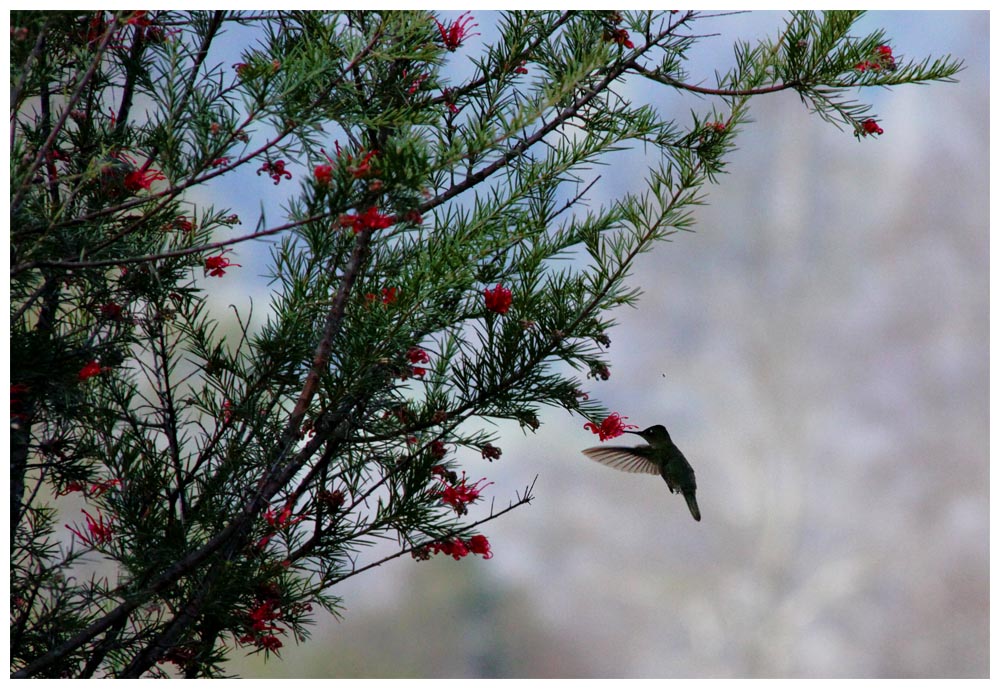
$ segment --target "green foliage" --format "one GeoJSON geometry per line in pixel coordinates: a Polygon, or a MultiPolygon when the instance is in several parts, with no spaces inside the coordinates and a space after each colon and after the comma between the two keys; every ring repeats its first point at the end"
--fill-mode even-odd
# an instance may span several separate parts
{"type": "Polygon", "coordinates": [[[609,413],[587,388],[608,375],[612,309],[635,303],[641,292],[626,281],[635,257],[691,224],[706,183],[718,179],[753,96],[792,88],[821,116],[867,137],[866,106],[847,99],[856,87],[950,80],[961,65],[950,59],[889,63],[882,33],[856,39],[850,33],[858,13],[794,13],[775,41],[736,45],[737,65],[711,89],[686,83],[683,67],[708,18],[693,12],[502,12],[491,41],[472,54],[473,18],[443,20],[425,12],[350,11],[249,13],[155,12],[13,12],[11,49],[12,671],[16,676],[217,676],[233,651],[276,653],[285,641],[306,639],[313,605],[339,613],[335,584],[399,556],[491,555],[478,527],[531,500],[530,486],[503,507],[472,513],[501,440],[484,422],[508,418],[535,432],[543,405],[598,423],[609,413]],[[243,241],[272,237],[271,300],[255,314],[234,310],[238,333],[227,335],[207,301],[214,281],[238,279],[243,241]],[[241,221],[227,209],[193,206],[188,193],[242,169],[257,194],[283,194],[286,222],[234,233],[241,221]],[[589,190],[622,151],[647,169],[645,185],[602,205],[588,205],[589,190]],[[710,96],[697,111],[671,118],[629,97],[638,87],[691,90],[710,96]],[[219,61],[230,30],[250,26],[257,37],[234,66],[219,61]],[[483,461],[459,465],[458,447],[483,455],[483,461]],[[391,544],[391,555],[373,555],[378,540],[391,544]]]}

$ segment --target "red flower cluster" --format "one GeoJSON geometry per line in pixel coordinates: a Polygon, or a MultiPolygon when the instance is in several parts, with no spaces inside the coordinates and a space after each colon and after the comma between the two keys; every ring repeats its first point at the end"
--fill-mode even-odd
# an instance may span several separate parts
{"type": "Polygon", "coordinates": [[[526,67],[526,60],[521,60],[518,66],[514,69],[515,74],[527,74],[528,70],[526,67]]]}
{"type": "MultiPolygon", "coordinates": [[[[430,359],[426,351],[418,347],[414,346],[408,349],[407,353],[407,357],[411,364],[429,363],[430,359]]],[[[417,366],[412,366],[412,375],[416,377],[423,377],[427,371],[425,368],[417,366]]]]}
{"type": "Polygon", "coordinates": [[[141,27],[147,27],[153,25],[153,20],[146,16],[148,14],[148,10],[135,10],[125,22],[126,24],[141,27]]]}
{"type": "Polygon", "coordinates": [[[396,221],[394,216],[381,214],[376,207],[372,206],[362,214],[342,214],[339,218],[340,225],[343,227],[351,227],[356,235],[364,230],[379,230],[391,226],[396,221]]]}
{"type": "Polygon", "coordinates": [[[259,596],[257,605],[246,616],[247,620],[248,632],[239,638],[239,643],[250,643],[261,649],[268,651],[276,651],[284,645],[278,637],[277,633],[284,634],[286,630],[274,622],[282,619],[282,614],[279,608],[280,600],[276,597],[268,597],[261,599],[259,596]]]}
{"type": "Polygon", "coordinates": [[[114,487],[119,487],[123,484],[120,479],[108,479],[110,480],[100,481],[93,484],[87,492],[85,484],[78,481],[70,481],[63,490],[58,493],[59,496],[64,496],[74,492],[85,492],[92,496],[99,496],[114,487]]]}
{"type": "Polygon", "coordinates": [[[612,41],[623,47],[630,49],[634,49],[634,44],[629,38],[629,34],[627,30],[619,28],[617,29],[609,30],[605,32],[604,37],[605,41],[612,41]]]}
{"type": "Polygon", "coordinates": [[[507,313],[512,303],[512,294],[510,290],[498,284],[493,290],[488,289],[484,290],[486,309],[502,315],[507,313]]]}
{"type": "Polygon", "coordinates": [[[273,508],[269,507],[264,514],[264,518],[271,530],[258,541],[257,547],[262,550],[274,535],[278,531],[289,527],[305,519],[305,515],[292,518],[292,508],[290,504],[286,504],[280,511],[276,513],[273,508]]]}
{"type": "Polygon", "coordinates": [[[447,449],[443,441],[437,439],[431,442],[429,449],[431,456],[437,459],[443,458],[447,453],[447,449]]]}
{"type": "Polygon", "coordinates": [[[623,434],[627,429],[638,428],[638,426],[622,423],[629,417],[622,417],[618,412],[614,412],[604,419],[599,426],[591,422],[585,423],[584,428],[590,430],[594,433],[599,435],[600,442],[617,437],[623,434]]]}
{"type": "Polygon", "coordinates": [[[414,559],[421,560],[427,560],[433,554],[444,553],[452,556],[456,561],[471,553],[481,555],[486,559],[493,557],[488,539],[482,535],[475,535],[467,540],[457,538],[447,541],[433,543],[429,545],[414,549],[411,554],[414,559]]]}
{"type": "Polygon", "coordinates": [[[365,154],[363,158],[355,165],[351,164],[351,157],[347,156],[346,161],[348,170],[356,180],[367,177],[373,172],[371,168],[371,158],[379,153],[376,149],[365,154]]]}
{"type": "Polygon", "coordinates": [[[112,320],[116,321],[121,319],[123,311],[123,307],[115,302],[110,302],[98,306],[98,310],[101,317],[106,320],[112,320]]]}
{"type": "Polygon", "coordinates": [[[333,167],[331,164],[322,164],[315,167],[313,173],[318,184],[325,185],[329,185],[332,179],[333,167]]]}
{"type": "MultiPolygon", "coordinates": [[[[422,73],[411,83],[407,90],[407,94],[411,95],[417,91],[420,87],[420,85],[431,75],[428,73],[422,73]]],[[[406,78],[407,74],[405,69],[402,76],[406,78]]]]}
{"type": "Polygon", "coordinates": [[[89,547],[106,544],[110,541],[113,535],[113,526],[111,518],[105,521],[105,517],[98,510],[98,518],[96,519],[85,510],[82,511],[86,518],[86,532],[74,526],[67,525],[67,528],[89,547]]]}
{"type": "Polygon", "coordinates": [[[461,480],[453,484],[444,479],[442,481],[444,488],[434,494],[441,498],[442,502],[452,507],[458,515],[466,514],[468,510],[466,506],[479,498],[482,489],[492,484],[492,482],[482,483],[487,480],[484,478],[471,485],[467,485],[464,471],[461,480]]]}
{"type": "Polygon", "coordinates": [[[339,144],[339,140],[335,142],[337,160],[332,159],[322,148],[321,151],[329,164],[322,164],[315,167],[313,172],[317,182],[324,185],[331,183],[333,171],[336,166],[344,166],[355,179],[361,179],[369,176],[374,173],[372,166],[371,159],[379,153],[376,149],[366,153],[362,151],[359,155],[363,155],[358,163],[354,165],[352,156],[344,154],[339,144]]]}
{"type": "Polygon", "coordinates": [[[472,23],[473,19],[470,12],[465,12],[455,21],[447,27],[443,26],[440,21],[434,19],[440,34],[442,42],[449,51],[454,52],[462,43],[466,39],[479,33],[470,33],[471,29],[478,26],[478,24],[472,23]]]}
{"type": "Polygon", "coordinates": [[[873,60],[865,60],[855,65],[854,69],[860,72],[885,70],[888,71],[895,71],[896,67],[896,63],[890,46],[884,45],[876,47],[873,60]]]}
{"type": "Polygon", "coordinates": [[[175,229],[186,233],[193,231],[194,225],[192,222],[183,216],[179,216],[171,222],[167,227],[167,229],[175,229]]]}
{"type": "Polygon", "coordinates": [[[164,175],[159,171],[143,168],[128,173],[125,178],[124,185],[127,190],[132,192],[136,192],[140,190],[149,190],[153,181],[158,181],[166,179],[164,175]]]}
{"type": "Polygon", "coordinates": [[[81,382],[98,375],[106,371],[110,370],[109,367],[101,367],[99,363],[95,360],[93,360],[88,363],[79,371],[78,376],[81,382]]]}
{"type": "Polygon", "coordinates": [[[239,264],[232,263],[230,259],[224,256],[224,254],[220,254],[216,256],[205,257],[205,268],[206,274],[215,277],[221,277],[225,275],[226,269],[233,266],[243,267],[239,264]]]}
{"type": "Polygon", "coordinates": [[[257,172],[258,176],[263,172],[267,173],[274,181],[275,186],[279,183],[283,177],[287,179],[291,179],[292,175],[289,171],[285,169],[286,164],[283,160],[279,160],[272,163],[267,160],[257,172]]]}
{"type": "Polygon", "coordinates": [[[864,135],[875,134],[879,135],[883,134],[883,130],[874,119],[869,118],[862,122],[861,124],[864,135]]]}
{"type": "Polygon", "coordinates": [[[122,151],[115,151],[111,156],[117,163],[112,163],[102,170],[107,180],[121,179],[121,183],[126,191],[133,193],[143,190],[149,190],[153,181],[165,180],[165,176],[161,172],[150,169],[151,159],[146,161],[146,163],[139,169],[135,159],[122,151]],[[117,177],[121,172],[125,172],[124,177],[117,177]]]}
{"type": "MultiPolygon", "coordinates": [[[[381,300],[382,304],[387,305],[391,304],[397,300],[397,287],[381,288],[381,300]]],[[[365,298],[368,303],[372,303],[379,299],[379,297],[373,293],[366,293],[365,298]]]]}
{"type": "Polygon", "coordinates": [[[447,107],[452,114],[458,114],[460,110],[455,102],[455,97],[451,88],[442,89],[441,95],[447,107]]]}

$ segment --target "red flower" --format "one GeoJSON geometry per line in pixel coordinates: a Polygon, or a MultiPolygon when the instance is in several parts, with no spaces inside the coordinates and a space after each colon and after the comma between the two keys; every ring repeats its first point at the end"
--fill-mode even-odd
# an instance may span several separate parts
{"type": "Polygon", "coordinates": [[[258,604],[248,613],[244,613],[249,632],[238,639],[239,643],[253,643],[257,648],[269,651],[276,651],[284,645],[276,633],[284,634],[286,630],[274,622],[282,621],[283,614],[279,609],[280,601],[277,597],[281,592],[267,590],[265,595],[270,596],[262,599],[258,593],[258,604]]]}
{"type": "Polygon", "coordinates": [[[106,367],[102,368],[96,360],[93,360],[88,363],[79,371],[78,376],[81,382],[98,375],[108,369],[106,367]]]}
{"type": "Polygon", "coordinates": [[[340,216],[339,221],[341,225],[345,227],[350,226],[356,234],[366,229],[371,230],[376,230],[383,229],[392,225],[395,221],[395,217],[380,213],[376,207],[372,206],[362,214],[344,214],[340,216]]]}
{"type": "Polygon", "coordinates": [[[435,18],[434,20],[440,33],[441,39],[444,45],[449,51],[454,52],[462,43],[466,39],[479,33],[470,33],[471,29],[479,25],[472,23],[473,19],[470,12],[465,12],[455,21],[446,28],[435,18]]]}
{"type": "Polygon", "coordinates": [[[526,65],[526,60],[521,60],[519,64],[515,69],[515,74],[527,74],[528,70],[525,65],[526,65]]]}
{"type": "Polygon", "coordinates": [[[895,71],[896,67],[895,59],[892,53],[892,48],[886,45],[882,45],[877,47],[874,52],[874,60],[865,60],[855,65],[854,69],[861,72],[869,70],[876,71],[883,69],[890,71],[895,71]]]}
{"type": "Polygon", "coordinates": [[[257,638],[256,643],[258,647],[270,651],[275,651],[281,648],[283,644],[279,638],[273,634],[268,634],[257,638]]]}
{"type": "Polygon", "coordinates": [[[109,480],[97,482],[90,487],[90,495],[99,496],[114,487],[119,487],[120,489],[122,483],[120,479],[109,479],[109,480]]]}
{"type": "Polygon", "coordinates": [[[281,181],[282,177],[288,179],[292,179],[292,174],[285,169],[285,163],[283,160],[279,160],[272,163],[267,160],[257,172],[258,176],[262,172],[266,172],[274,181],[275,186],[281,181]]]}
{"type": "Polygon", "coordinates": [[[454,97],[452,93],[452,89],[444,89],[441,95],[447,107],[452,114],[458,114],[460,110],[454,101],[454,97]]]}
{"type": "MultiPolygon", "coordinates": [[[[373,150],[373,151],[366,153],[363,159],[356,165],[348,165],[348,170],[354,178],[359,179],[368,176],[372,171],[370,162],[372,157],[378,154],[378,150],[373,150]]],[[[351,158],[349,156],[346,162],[350,162],[351,158]]]]}
{"type": "Polygon", "coordinates": [[[221,277],[225,275],[226,269],[233,266],[243,267],[239,264],[232,263],[230,259],[222,254],[215,256],[206,257],[205,262],[205,270],[208,276],[221,277]]]}
{"type": "MultiPolygon", "coordinates": [[[[417,91],[422,83],[424,81],[430,76],[429,73],[423,73],[415,79],[410,85],[407,90],[407,93],[411,95],[417,91]]],[[[404,69],[403,77],[405,78],[407,75],[404,69]]]]}
{"type": "Polygon", "coordinates": [[[264,514],[265,521],[272,527],[278,529],[286,527],[302,521],[305,518],[301,516],[291,519],[292,509],[290,505],[285,505],[282,509],[280,513],[275,513],[273,509],[269,507],[264,514]]]}
{"type": "Polygon", "coordinates": [[[459,560],[463,557],[471,553],[482,555],[486,559],[490,559],[492,554],[488,540],[485,536],[477,535],[467,540],[456,538],[449,540],[436,542],[418,548],[414,548],[411,554],[414,559],[421,560],[428,560],[431,554],[443,553],[452,556],[455,560],[459,560]]]}
{"type": "Polygon", "coordinates": [[[512,300],[511,291],[499,284],[492,290],[488,289],[484,290],[485,298],[485,303],[487,310],[500,314],[506,314],[511,306],[512,300]]]}
{"type": "Polygon", "coordinates": [[[102,318],[109,320],[120,320],[122,315],[122,306],[113,302],[107,303],[99,306],[99,312],[102,318]]]}
{"type": "Polygon", "coordinates": [[[124,181],[124,185],[127,190],[133,192],[139,191],[140,189],[149,190],[152,182],[166,179],[164,175],[159,171],[142,168],[144,169],[135,170],[127,174],[124,181]]]}
{"type": "Polygon", "coordinates": [[[867,119],[861,123],[864,135],[872,134],[876,134],[880,135],[883,134],[883,130],[874,119],[867,119]]]}
{"type": "Polygon", "coordinates": [[[634,45],[630,39],[629,41],[629,34],[627,30],[618,28],[620,29],[607,30],[604,35],[605,40],[614,42],[629,49],[633,49],[634,45]]]}
{"type": "Polygon", "coordinates": [[[222,167],[230,164],[231,160],[231,156],[224,156],[215,159],[211,161],[210,165],[213,167],[222,167]]]}
{"type": "Polygon", "coordinates": [[[478,499],[482,489],[492,484],[492,481],[481,485],[486,479],[484,478],[471,485],[466,485],[466,477],[464,472],[463,472],[461,481],[453,485],[443,481],[445,487],[436,493],[441,499],[443,503],[447,504],[453,508],[459,514],[465,514],[467,511],[466,505],[471,503],[478,499]]]}
{"type": "Polygon", "coordinates": [[[411,363],[429,363],[430,359],[425,350],[415,346],[408,349],[407,356],[411,363]]]}
{"type": "Polygon", "coordinates": [[[76,481],[71,481],[66,484],[65,488],[57,493],[58,496],[64,496],[70,493],[75,492],[85,492],[85,486],[83,483],[76,481]]]}
{"type": "Polygon", "coordinates": [[[67,525],[67,528],[79,538],[84,543],[88,546],[101,545],[108,543],[111,539],[113,535],[112,520],[105,521],[105,517],[98,510],[98,519],[96,519],[85,510],[81,510],[86,517],[86,533],[74,526],[67,525]]]}
{"type": "Polygon", "coordinates": [[[882,66],[889,71],[895,70],[896,66],[894,56],[893,57],[891,46],[883,45],[875,49],[876,56],[882,66]]]}
{"type": "Polygon", "coordinates": [[[125,21],[126,24],[142,27],[147,27],[152,25],[153,21],[146,16],[148,12],[147,10],[134,10],[131,15],[130,18],[125,21]]]}
{"type": "Polygon", "coordinates": [[[313,173],[317,183],[325,186],[331,183],[333,171],[333,166],[329,164],[322,164],[315,167],[313,173]]]}
{"type": "Polygon", "coordinates": [[[83,36],[88,44],[96,42],[102,38],[107,29],[107,22],[105,21],[104,12],[102,11],[94,14],[88,23],[86,32],[83,36]]]}
{"type": "Polygon", "coordinates": [[[480,535],[474,535],[467,542],[470,551],[475,554],[483,555],[483,559],[490,559],[492,556],[490,545],[487,537],[480,535]]]}
{"type": "Polygon", "coordinates": [[[168,225],[168,229],[175,229],[186,233],[193,231],[194,227],[193,223],[182,216],[179,216],[168,225]]]}
{"type": "Polygon", "coordinates": [[[446,554],[450,554],[456,561],[469,554],[470,550],[467,543],[457,537],[451,544],[450,551],[446,554]]]}
{"type": "Polygon", "coordinates": [[[300,522],[305,519],[304,515],[298,517],[292,518],[292,508],[290,504],[286,504],[280,512],[276,513],[273,508],[269,507],[266,511],[263,516],[270,528],[270,532],[265,535],[258,541],[257,547],[262,550],[270,540],[272,536],[280,530],[284,529],[300,522]]]}
{"type": "Polygon", "coordinates": [[[269,623],[281,617],[280,613],[275,609],[277,601],[273,599],[268,599],[261,603],[249,613],[249,618],[253,631],[264,631],[277,628],[269,623]]]}
{"type": "Polygon", "coordinates": [[[584,425],[584,428],[590,430],[594,433],[599,435],[600,442],[622,435],[626,429],[635,428],[639,426],[622,423],[627,417],[622,417],[617,411],[611,414],[598,426],[591,422],[584,425]]]}
{"type": "MultiPolygon", "coordinates": [[[[430,358],[426,351],[418,347],[414,346],[409,348],[407,352],[407,357],[411,364],[430,363],[430,358]]],[[[411,366],[412,374],[416,377],[421,377],[426,374],[426,369],[418,366],[411,366]]]]}
{"type": "Polygon", "coordinates": [[[384,288],[381,290],[382,300],[383,304],[390,304],[397,300],[397,287],[391,287],[389,288],[384,288]]]}
{"type": "Polygon", "coordinates": [[[366,153],[362,151],[358,154],[363,156],[357,164],[353,164],[353,156],[344,153],[339,145],[339,141],[335,141],[336,154],[337,160],[332,159],[322,148],[321,151],[329,163],[318,166],[314,169],[314,175],[319,183],[326,184],[331,180],[334,167],[338,165],[345,167],[355,179],[361,179],[373,174],[371,159],[379,153],[376,149],[366,153]]]}

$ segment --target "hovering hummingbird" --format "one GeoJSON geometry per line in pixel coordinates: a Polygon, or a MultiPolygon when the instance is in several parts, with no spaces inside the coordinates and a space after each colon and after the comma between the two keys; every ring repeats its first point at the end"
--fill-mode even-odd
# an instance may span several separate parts
{"type": "Polygon", "coordinates": [[[700,521],[701,517],[695,496],[696,484],[694,471],[684,456],[672,441],[666,428],[661,425],[655,425],[641,431],[624,431],[642,437],[649,445],[633,447],[617,446],[591,447],[582,451],[585,455],[596,461],[621,471],[637,473],[660,474],[666,482],[671,493],[680,492],[684,497],[691,513],[696,521],[700,521]]]}

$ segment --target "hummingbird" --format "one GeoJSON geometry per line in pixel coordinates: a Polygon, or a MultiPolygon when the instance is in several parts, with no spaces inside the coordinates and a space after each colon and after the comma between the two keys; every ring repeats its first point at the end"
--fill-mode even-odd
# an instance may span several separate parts
{"type": "Polygon", "coordinates": [[[700,522],[701,516],[695,497],[696,484],[694,471],[682,453],[673,442],[666,428],[662,425],[655,425],[640,431],[624,431],[642,437],[648,444],[634,447],[616,446],[594,447],[583,450],[585,455],[596,461],[621,471],[636,473],[658,474],[663,477],[671,493],[680,492],[684,497],[694,519],[700,522]]]}

